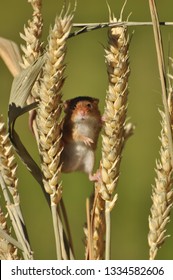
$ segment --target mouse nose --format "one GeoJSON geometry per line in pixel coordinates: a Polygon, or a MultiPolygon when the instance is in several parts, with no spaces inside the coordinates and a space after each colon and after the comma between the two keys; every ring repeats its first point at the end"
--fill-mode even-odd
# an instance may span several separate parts
{"type": "Polygon", "coordinates": [[[86,113],[85,110],[81,109],[80,112],[80,114],[82,117],[85,116],[86,113]]]}

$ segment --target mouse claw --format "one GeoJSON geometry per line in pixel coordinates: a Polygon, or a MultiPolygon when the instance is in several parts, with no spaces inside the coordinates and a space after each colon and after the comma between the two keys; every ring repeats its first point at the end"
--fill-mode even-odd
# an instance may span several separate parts
{"type": "Polygon", "coordinates": [[[85,136],[83,139],[84,144],[90,146],[91,146],[92,143],[93,145],[94,141],[90,138],[85,136]]]}
{"type": "Polygon", "coordinates": [[[101,121],[103,125],[107,120],[107,115],[105,114],[103,114],[101,118],[101,121]]]}
{"type": "Polygon", "coordinates": [[[89,180],[93,182],[100,182],[101,180],[101,172],[99,168],[95,174],[89,174],[89,180]]]}

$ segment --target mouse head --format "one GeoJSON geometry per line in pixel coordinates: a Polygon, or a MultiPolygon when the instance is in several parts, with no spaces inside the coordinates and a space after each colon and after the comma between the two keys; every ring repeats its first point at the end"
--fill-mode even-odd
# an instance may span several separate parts
{"type": "Polygon", "coordinates": [[[99,99],[90,97],[88,96],[81,96],[71,99],[65,101],[64,104],[64,112],[67,113],[70,111],[72,112],[77,109],[78,105],[79,107],[83,105],[87,110],[87,107],[90,112],[93,108],[94,109],[98,108],[99,99]]]}

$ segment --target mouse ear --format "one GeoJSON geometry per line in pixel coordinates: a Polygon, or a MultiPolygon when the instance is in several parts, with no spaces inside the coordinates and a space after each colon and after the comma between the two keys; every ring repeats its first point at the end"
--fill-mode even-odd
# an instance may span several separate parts
{"type": "Polygon", "coordinates": [[[97,105],[99,103],[99,99],[95,98],[93,98],[95,104],[97,105]]]}
{"type": "Polygon", "coordinates": [[[67,113],[69,106],[70,100],[67,100],[63,102],[64,112],[67,113]]]}

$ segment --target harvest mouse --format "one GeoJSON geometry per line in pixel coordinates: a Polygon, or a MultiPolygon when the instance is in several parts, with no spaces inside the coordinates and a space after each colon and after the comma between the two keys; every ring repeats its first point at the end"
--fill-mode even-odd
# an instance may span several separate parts
{"type": "Polygon", "coordinates": [[[62,131],[62,139],[64,148],[61,154],[62,172],[82,171],[88,174],[90,182],[97,180],[96,175],[92,175],[94,165],[95,157],[95,152],[97,144],[98,137],[102,126],[102,121],[100,112],[98,106],[99,101],[98,99],[86,96],[81,96],[65,101],[64,106],[65,107],[64,111],[66,114],[64,120],[62,131]]]}

